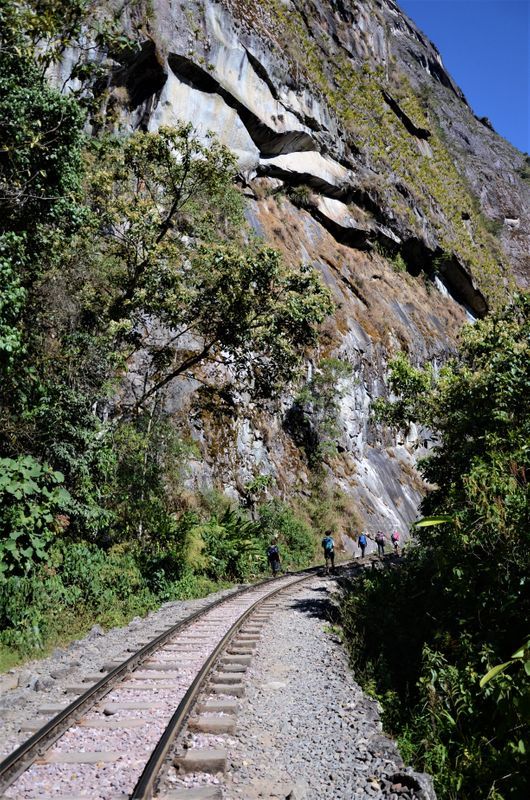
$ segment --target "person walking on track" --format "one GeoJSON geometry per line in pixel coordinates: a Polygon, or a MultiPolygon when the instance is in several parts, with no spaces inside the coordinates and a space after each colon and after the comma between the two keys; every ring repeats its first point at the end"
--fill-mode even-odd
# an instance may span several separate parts
{"type": "Polygon", "coordinates": [[[277,537],[276,536],[270,545],[267,550],[267,556],[272,573],[273,577],[277,575],[281,567],[279,549],[277,541],[277,537]]]}
{"type": "Polygon", "coordinates": [[[327,530],[322,541],[322,546],[324,553],[325,563],[326,567],[326,571],[329,575],[329,564],[331,564],[332,571],[334,571],[334,561],[335,557],[334,548],[334,540],[332,536],[332,530],[327,530]]]}
{"type": "Polygon", "coordinates": [[[367,537],[365,533],[364,532],[360,534],[358,541],[358,545],[361,550],[361,558],[364,558],[367,545],[367,537]]]}
{"type": "Polygon", "coordinates": [[[399,550],[400,536],[399,532],[396,529],[392,534],[391,536],[391,540],[394,547],[394,551],[396,555],[399,555],[399,550]]]}
{"type": "Polygon", "coordinates": [[[377,545],[378,551],[378,555],[382,557],[384,556],[385,544],[385,537],[382,531],[378,530],[376,534],[375,539],[377,545]]]}

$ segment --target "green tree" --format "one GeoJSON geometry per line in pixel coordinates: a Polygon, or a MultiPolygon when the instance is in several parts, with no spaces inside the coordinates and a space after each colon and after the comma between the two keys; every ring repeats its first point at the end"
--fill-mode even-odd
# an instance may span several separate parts
{"type": "MultiPolygon", "coordinates": [[[[90,611],[114,600],[105,571],[105,552],[117,547],[113,570],[125,564],[134,573],[154,574],[145,599],[201,590],[186,561],[188,519],[179,519],[179,481],[188,452],[164,415],[164,388],[179,377],[199,377],[214,392],[236,380],[257,395],[271,395],[293,377],[306,350],[315,343],[319,324],[332,307],[328,294],[311,268],[288,269],[277,252],[258,243],[245,226],[242,195],[235,186],[236,166],[233,156],[212,137],[200,142],[190,126],[128,136],[88,138],[84,131],[98,67],[89,51],[96,46],[118,60],[130,57],[135,45],[119,33],[110,7],[88,0],[0,0],[0,281],[0,480],[3,505],[0,514],[0,548],[8,574],[2,620],[22,618],[27,629],[20,639],[27,646],[44,637],[53,597],[62,596],[60,606],[75,604],[78,586],[63,592],[69,553],[77,564],[70,577],[92,572],[81,554],[92,554],[96,578],[91,583],[90,611]],[[80,56],[69,77],[81,82],[64,93],[49,86],[45,76],[69,46],[80,56]],[[47,564],[50,551],[65,553],[65,560],[47,564]]],[[[242,516],[237,512],[212,514],[204,538],[209,548],[201,567],[225,578],[256,573],[263,549],[242,516]]],[[[14,625],[7,640],[18,641],[14,625]]]]}
{"type": "Polygon", "coordinates": [[[52,23],[57,31],[67,22],[67,3],[0,3],[0,270],[4,291],[0,305],[0,453],[15,460],[29,454],[63,474],[78,500],[70,505],[71,520],[87,518],[94,500],[87,486],[96,443],[97,420],[90,412],[91,398],[74,398],[60,369],[64,364],[52,312],[64,297],[49,305],[41,290],[43,285],[51,285],[54,275],[61,271],[63,250],[69,250],[71,237],[80,224],[84,215],[81,187],[84,112],[74,98],[62,95],[47,84],[40,56],[52,23]],[[89,431],[94,435],[89,446],[89,431]],[[50,17],[56,12],[55,23],[50,17]]]}
{"type": "Polygon", "coordinates": [[[525,671],[499,670],[496,678],[480,686],[481,677],[500,662],[504,662],[528,640],[530,553],[528,474],[530,443],[530,295],[520,294],[508,308],[464,329],[459,357],[434,377],[432,369],[414,370],[400,358],[391,385],[402,393],[394,403],[378,403],[377,415],[398,425],[415,421],[432,429],[437,444],[422,464],[423,475],[434,487],[421,506],[428,518],[416,527],[416,543],[401,571],[371,578],[352,591],[344,606],[356,661],[373,676],[394,731],[400,734],[408,753],[423,767],[435,773],[440,798],[523,798],[529,794],[525,762],[530,744],[530,685],[525,671]],[[359,617],[362,603],[372,609],[370,630],[359,617]]]}
{"type": "Polygon", "coordinates": [[[346,380],[352,376],[352,369],[349,364],[337,358],[326,358],[320,360],[313,369],[309,378],[298,393],[295,400],[295,404],[289,416],[288,424],[296,439],[305,449],[310,465],[315,468],[319,466],[324,458],[337,454],[337,438],[340,432],[338,424],[340,401],[346,390],[346,380]]]}
{"type": "Polygon", "coordinates": [[[142,383],[132,404],[137,410],[179,375],[192,374],[206,362],[229,370],[241,380],[246,377],[257,393],[270,393],[292,376],[304,348],[315,342],[319,322],[332,310],[329,295],[311,268],[287,269],[276,251],[254,243],[244,245],[241,240],[243,222],[241,197],[233,185],[236,166],[231,153],[214,139],[203,145],[188,125],[175,129],[163,129],[155,134],[134,134],[124,143],[111,142],[102,168],[95,170],[91,183],[91,200],[94,213],[94,230],[86,239],[86,257],[97,279],[91,300],[94,313],[108,320],[109,327],[116,331],[116,345],[127,359],[139,352],[143,354],[142,383]]]}
{"type": "MultiPolygon", "coordinates": [[[[79,187],[82,129],[85,114],[74,99],[64,96],[49,86],[32,59],[2,46],[0,52],[0,202],[2,231],[24,231],[25,235],[37,236],[39,225],[50,221],[57,225],[74,220],[79,187]]],[[[39,247],[46,242],[43,232],[39,247]]]]}
{"type": "MultiPolygon", "coordinates": [[[[135,43],[123,34],[123,23],[120,19],[120,13],[123,9],[113,10],[111,6],[95,0],[19,0],[15,2],[8,0],[0,0],[0,34],[4,51],[31,60],[42,77],[51,65],[60,61],[68,47],[73,47],[77,57],[67,78],[78,78],[82,83],[81,89],[76,88],[75,94],[86,100],[86,87],[102,74],[93,52],[97,47],[101,50],[111,50],[113,57],[117,59],[125,50],[130,54],[135,48],[135,43]]],[[[129,0],[128,6],[141,6],[139,0],[129,0]]]]}

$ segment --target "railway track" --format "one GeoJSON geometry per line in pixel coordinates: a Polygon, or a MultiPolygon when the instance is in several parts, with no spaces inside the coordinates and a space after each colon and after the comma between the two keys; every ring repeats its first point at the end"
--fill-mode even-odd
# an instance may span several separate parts
{"type": "MultiPolygon", "coordinates": [[[[105,677],[94,676],[93,686],[79,686],[79,697],[56,715],[0,764],[0,797],[4,800],[35,800],[44,798],[106,800],[148,800],[156,795],[157,779],[176,739],[193,713],[193,723],[198,731],[211,732],[229,732],[238,698],[244,691],[242,679],[260,635],[260,628],[272,613],[270,603],[274,596],[314,576],[314,569],[256,584],[215,602],[155,636],[122,662],[108,664],[105,677]],[[195,708],[199,694],[208,698],[195,708]]],[[[223,768],[223,755],[216,750],[190,751],[177,761],[181,771],[210,772],[223,768]]],[[[173,800],[218,797],[215,787],[159,795],[173,800]]]]}

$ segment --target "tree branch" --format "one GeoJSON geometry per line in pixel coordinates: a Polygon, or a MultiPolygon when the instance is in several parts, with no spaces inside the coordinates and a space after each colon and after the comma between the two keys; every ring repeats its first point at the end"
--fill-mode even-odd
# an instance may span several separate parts
{"type": "Polygon", "coordinates": [[[155,383],[136,403],[133,410],[137,412],[142,405],[151,397],[157,393],[161,389],[184,372],[195,366],[206,359],[217,340],[217,338],[204,346],[202,350],[184,360],[179,366],[172,370],[160,380],[155,383]]]}

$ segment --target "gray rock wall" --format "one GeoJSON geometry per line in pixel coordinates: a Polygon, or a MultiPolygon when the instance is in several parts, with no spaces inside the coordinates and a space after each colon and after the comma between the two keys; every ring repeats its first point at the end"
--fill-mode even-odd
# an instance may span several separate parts
{"type": "MultiPolygon", "coordinates": [[[[325,459],[324,468],[329,480],[351,500],[367,530],[399,528],[404,532],[415,517],[424,487],[414,465],[418,456],[424,454],[425,434],[414,429],[397,437],[370,422],[370,401],[386,392],[387,360],[398,349],[406,349],[415,362],[443,362],[453,350],[457,331],[466,318],[466,311],[450,297],[424,281],[396,271],[382,256],[362,252],[340,243],[308,212],[297,208],[281,195],[248,199],[248,217],[255,230],[282,251],[286,259],[294,263],[302,260],[318,267],[337,304],[336,316],[327,324],[321,345],[308,364],[308,373],[322,357],[335,356],[351,365],[352,375],[342,380],[336,455],[325,459]]],[[[312,478],[303,449],[287,423],[294,401],[293,392],[288,392],[277,402],[259,406],[234,390],[231,406],[213,409],[191,388],[176,384],[168,390],[167,408],[183,428],[190,419],[190,431],[202,454],[193,461],[187,484],[192,491],[216,484],[232,497],[245,497],[245,487],[260,474],[272,479],[266,493],[286,499],[309,496],[312,478]]],[[[351,538],[358,532],[354,518],[344,530],[351,538]]],[[[263,191],[263,178],[258,187],[263,191]]]]}
{"type": "MultiPolygon", "coordinates": [[[[257,233],[282,250],[288,262],[307,261],[317,266],[337,301],[337,312],[311,362],[334,354],[352,365],[352,377],[343,385],[336,456],[326,462],[329,479],[353,500],[367,529],[405,527],[414,518],[424,488],[413,466],[425,443],[416,430],[401,439],[374,427],[369,418],[370,400],[386,393],[387,359],[402,348],[416,361],[443,362],[454,349],[458,329],[465,320],[486,314],[489,303],[470,266],[458,254],[445,252],[439,231],[457,226],[457,235],[481,249],[472,217],[464,207],[458,219],[449,219],[427,183],[422,198],[410,183],[405,163],[402,172],[379,173],[373,151],[339,111],[346,78],[366,65],[388,74],[399,71],[421,96],[429,95],[429,128],[415,122],[404,102],[377,91],[377,102],[399,121],[401,136],[420,166],[429,169],[434,156],[433,130],[441,131],[452,158],[479,198],[485,216],[500,221],[503,247],[522,285],[528,280],[529,186],[520,177],[524,157],[477,119],[444,67],[440,54],[392,0],[333,1],[279,0],[188,0],[182,3],[153,0],[149,8],[122,12],[124,28],[142,44],[137,56],[119,64],[102,52],[95,56],[108,69],[102,109],[117,130],[156,130],[161,126],[190,121],[201,136],[211,130],[236,153],[248,205],[248,220],[257,233]],[[313,194],[303,210],[293,205],[286,195],[296,186],[307,186],[313,194]],[[302,20],[297,41],[287,41],[281,14],[295,15],[302,20]],[[406,263],[409,272],[395,271],[406,263]]],[[[180,383],[169,389],[165,405],[177,424],[190,432],[202,453],[190,463],[189,488],[219,484],[232,496],[245,496],[245,486],[258,475],[271,476],[269,493],[285,497],[308,494],[311,478],[305,455],[286,423],[294,399],[288,391],[279,403],[256,407],[235,388],[229,407],[207,405],[194,383],[180,383]]],[[[68,54],[52,79],[65,83],[76,54],[68,54]]]]}

